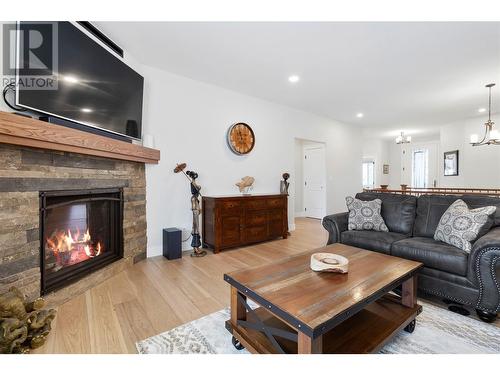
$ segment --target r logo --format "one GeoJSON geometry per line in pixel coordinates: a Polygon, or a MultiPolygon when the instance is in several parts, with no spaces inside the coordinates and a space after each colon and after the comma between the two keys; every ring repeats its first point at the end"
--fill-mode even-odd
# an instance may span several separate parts
{"type": "Polygon", "coordinates": [[[3,74],[12,76],[16,74],[16,59],[17,63],[19,76],[52,76],[56,74],[57,70],[57,23],[53,22],[21,22],[17,29],[15,24],[4,24],[3,35],[4,51],[3,74]]]}

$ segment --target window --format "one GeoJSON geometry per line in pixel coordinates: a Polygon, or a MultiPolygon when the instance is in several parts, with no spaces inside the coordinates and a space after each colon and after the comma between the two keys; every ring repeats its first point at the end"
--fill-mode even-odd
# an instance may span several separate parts
{"type": "Polygon", "coordinates": [[[363,188],[367,188],[369,189],[374,188],[375,183],[374,180],[374,161],[364,161],[362,165],[362,178],[363,188]]]}
{"type": "Polygon", "coordinates": [[[429,186],[428,181],[428,149],[414,149],[412,155],[412,187],[419,188],[426,188],[429,186]]]}

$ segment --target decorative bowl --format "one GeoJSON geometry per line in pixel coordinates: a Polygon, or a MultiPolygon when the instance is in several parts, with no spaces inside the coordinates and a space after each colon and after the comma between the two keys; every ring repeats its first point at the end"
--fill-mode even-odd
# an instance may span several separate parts
{"type": "Polygon", "coordinates": [[[325,272],[348,273],[348,266],[349,262],[347,258],[336,254],[330,253],[316,253],[311,256],[310,267],[313,271],[320,272],[325,272]]]}

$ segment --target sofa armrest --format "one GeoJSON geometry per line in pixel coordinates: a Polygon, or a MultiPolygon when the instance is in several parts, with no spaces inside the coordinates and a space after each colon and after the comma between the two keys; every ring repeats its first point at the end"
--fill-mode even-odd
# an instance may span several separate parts
{"type": "Polygon", "coordinates": [[[349,213],[345,211],[344,213],[340,213],[327,216],[323,218],[322,223],[323,227],[329,232],[329,236],[328,240],[327,245],[330,244],[340,242],[340,235],[343,231],[347,231],[348,227],[348,219],[349,213]]]}
{"type": "Polygon", "coordinates": [[[496,312],[500,311],[500,227],[496,227],[480,238],[474,243],[469,256],[467,277],[473,284],[479,288],[479,296],[476,308],[487,311],[496,312]]]}

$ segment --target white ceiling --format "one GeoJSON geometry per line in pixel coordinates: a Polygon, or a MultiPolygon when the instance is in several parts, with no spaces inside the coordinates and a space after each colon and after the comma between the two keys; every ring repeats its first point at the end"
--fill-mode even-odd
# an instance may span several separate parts
{"type": "Polygon", "coordinates": [[[428,135],[437,131],[437,125],[479,115],[476,109],[487,106],[487,91],[483,85],[492,82],[499,84],[494,92],[494,109],[500,110],[500,23],[449,22],[445,23],[238,23],[96,22],[96,26],[142,63],[195,79],[328,117],[346,123],[361,126],[379,135],[392,136],[403,130],[415,134],[428,135]],[[300,75],[300,81],[294,85],[286,79],[293,74],[300,75]],[[364,119],[355,117],[358,112],[364,113],[364,119]]]}

